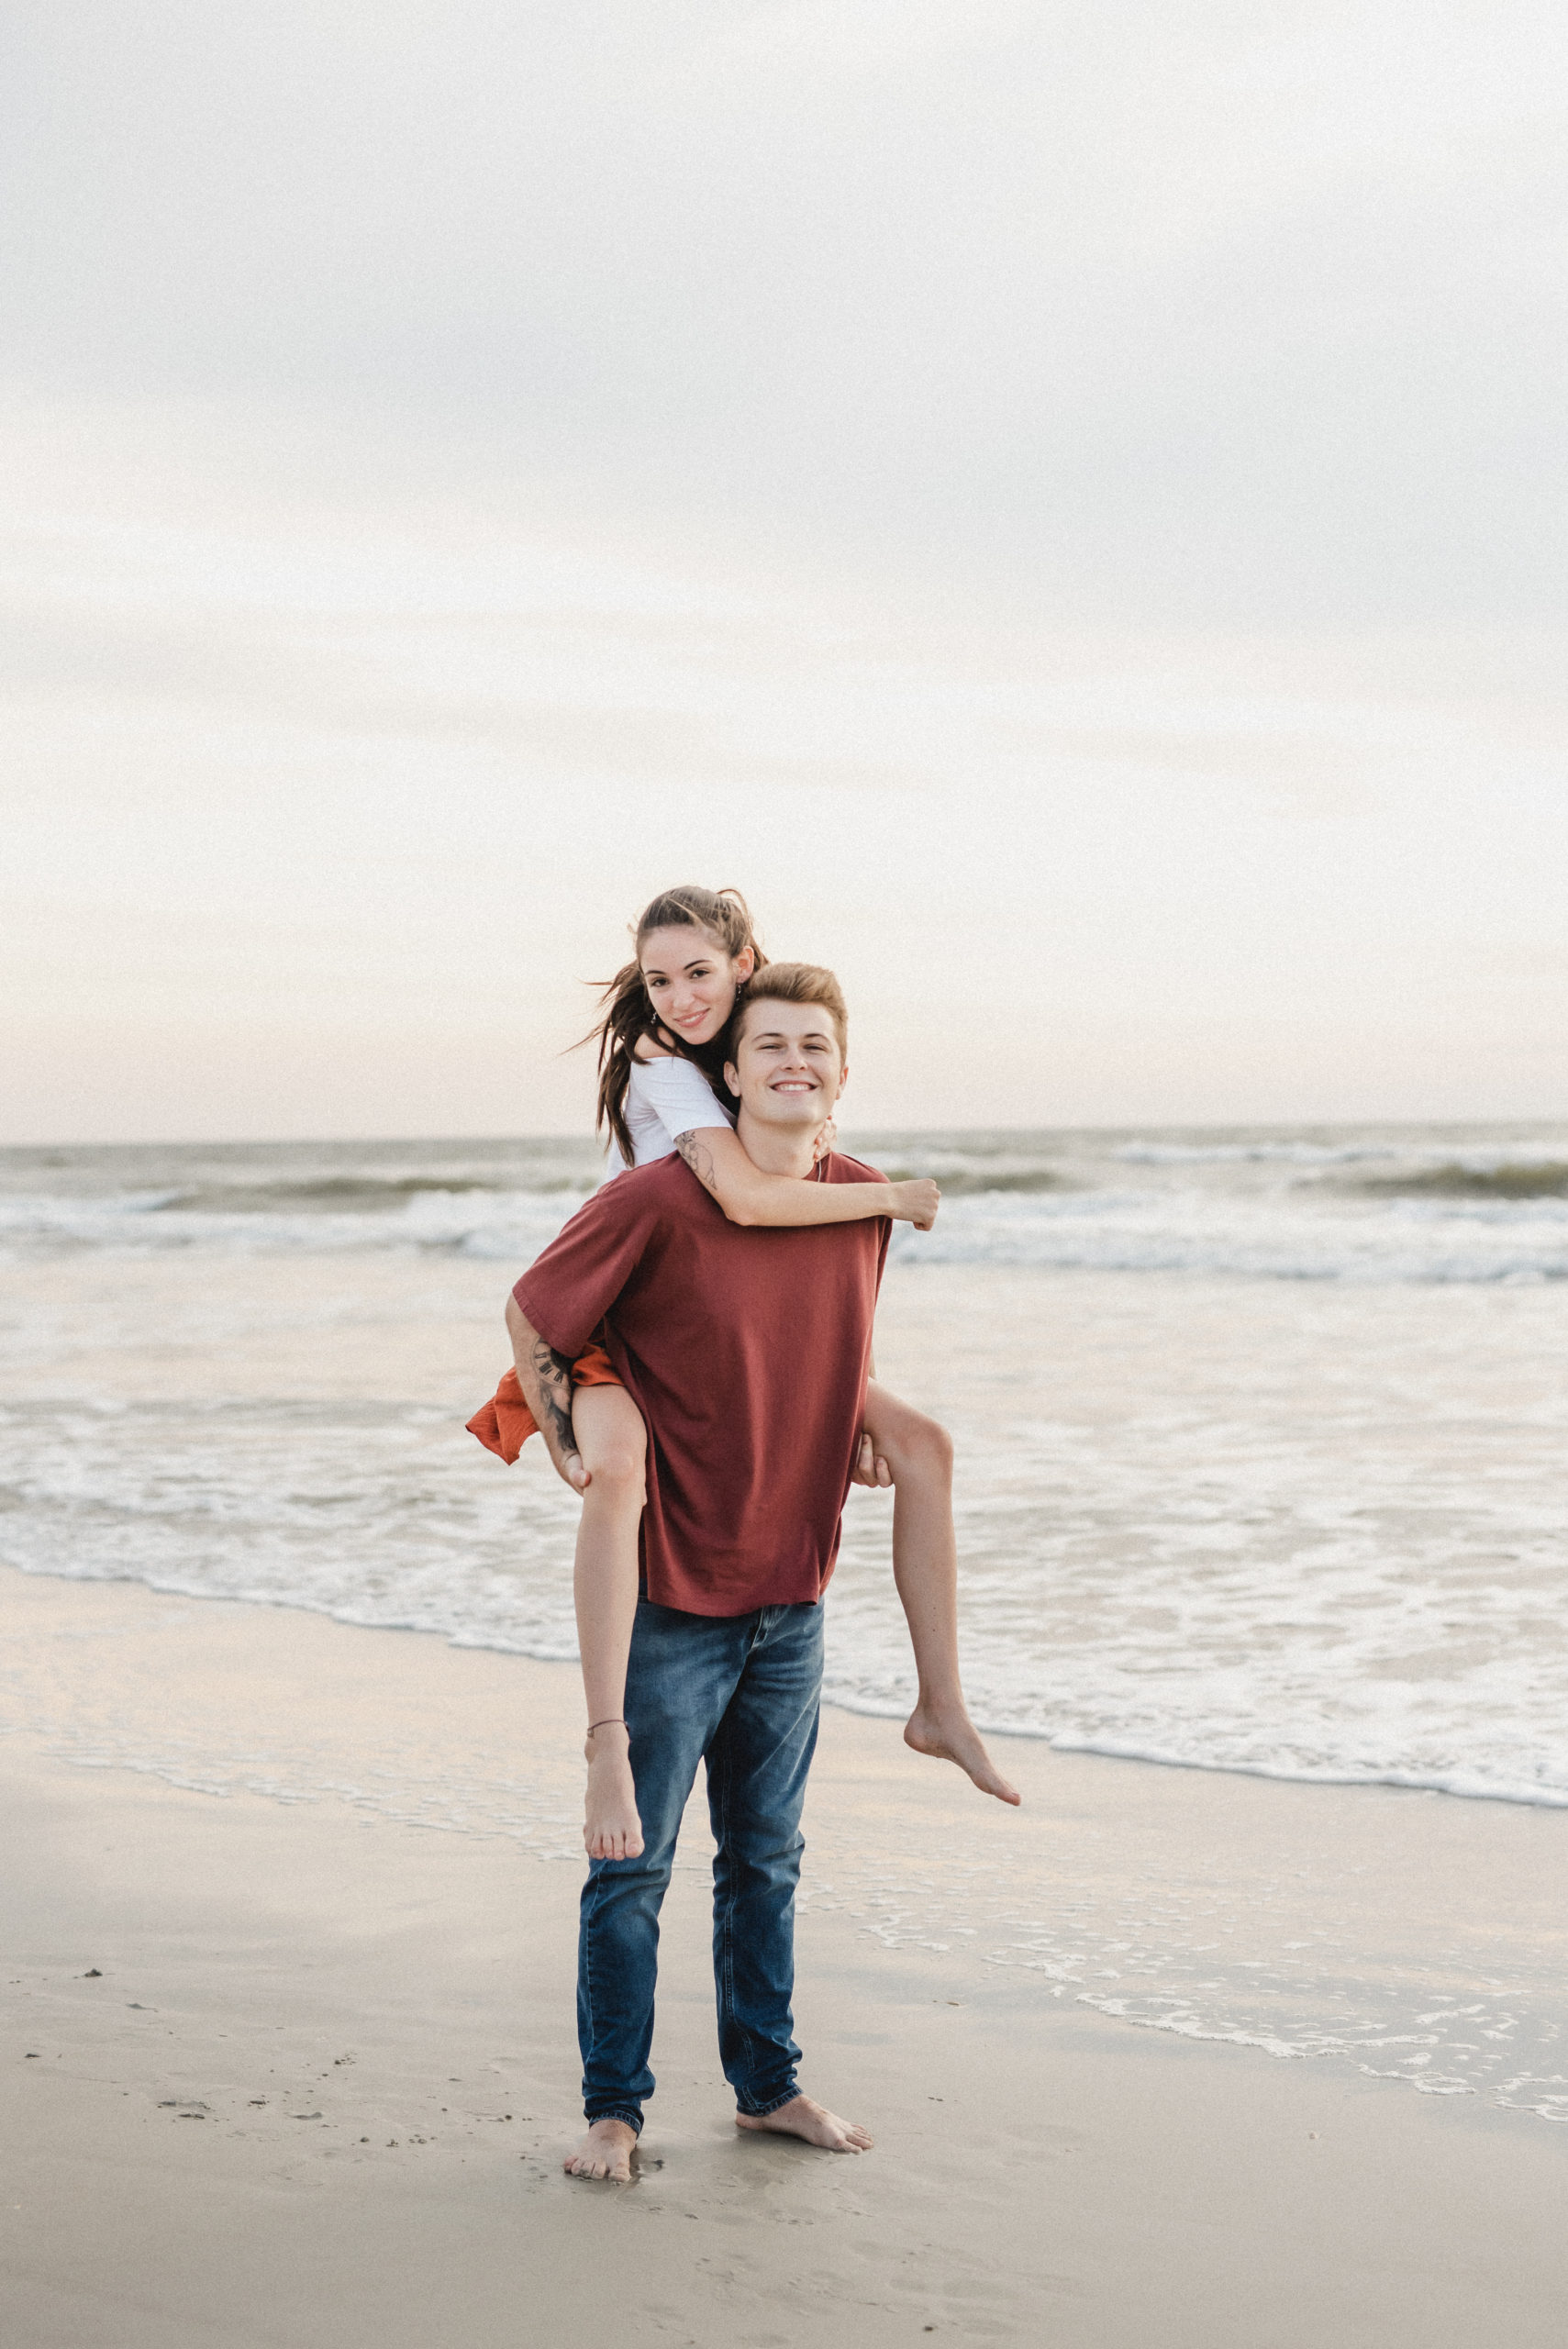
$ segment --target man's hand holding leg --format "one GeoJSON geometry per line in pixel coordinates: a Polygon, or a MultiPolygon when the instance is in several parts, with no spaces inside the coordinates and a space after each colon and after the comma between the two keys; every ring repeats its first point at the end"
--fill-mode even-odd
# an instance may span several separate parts
{"type": "Polygon", "coordinates": [[[518,1382],[559,1475],[577,1492],[584,1492],[591,1480],[577,1450],[572,1421],[572,1360],[552,1349],[528,1322],[514,1297],[508,1298],[506,1316],[518,1382]]]}
{"type": "Polygon", "coordinates": [[[888,1489],[892,1487],[895,1480],[886,1459],[876,1451],[874,1440],[869,1431],[862,1430],[854,1466],[851,1472],[851,1483],[866,1487],[888,1489]]]}

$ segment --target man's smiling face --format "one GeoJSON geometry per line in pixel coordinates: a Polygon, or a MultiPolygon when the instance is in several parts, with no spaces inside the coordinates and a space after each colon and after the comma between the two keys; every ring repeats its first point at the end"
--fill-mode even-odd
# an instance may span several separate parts
{"type": "Polygon", "coordinates": [[[743,1111],[762,1125],[815,1130],[832,1114],[848,1074],[831,1016],[821,1004],[779,1002],[760,995],[747,1003],[734,1059],[726,1068],[727,1081],[740,1098],[743,1111]]]}

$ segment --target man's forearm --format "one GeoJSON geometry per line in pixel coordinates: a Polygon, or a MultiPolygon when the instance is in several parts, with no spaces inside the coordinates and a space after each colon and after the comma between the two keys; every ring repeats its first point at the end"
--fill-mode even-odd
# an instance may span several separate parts
{"type": "Polygon", "coordinates": [[[809,1183],[798,1176],[767,1173],[754,1164],[739,1137],[727,1127],[697,1129],[676,1137],[675,1150],[731,1221],[739,1225],[783,1228],[816,1227],[890,1216],[904,1200],[902,1190],[891,1185],[831,1185],[809,1183]]]}
{"type": "Polygon", "coordinates": [[[529,1324],[514,1297],[508,1297],[506,1316],[519,1386],[556,1464],[564,1473],[564,1461],[578,1454],[572,1421],[572,1359],[556,1352],[529,1324]]]}

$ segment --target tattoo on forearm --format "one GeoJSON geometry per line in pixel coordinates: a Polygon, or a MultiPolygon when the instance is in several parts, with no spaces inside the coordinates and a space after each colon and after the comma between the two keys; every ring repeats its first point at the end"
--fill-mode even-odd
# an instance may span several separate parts
{"type": "Polygon", "coordinates": [[[701,1183],[717,1195],[716,1174],[711,1152],[701,1142],[698,1131],[687,1131],[675,1139],[675,1150],[701,1183]]]}
{"type": "Polygon", "coordinates": [[[543,1339],[536,1336],[530,1354],[530,1365],[538,1384],[540,1401],[549,1421],[547,1434],[553,1437],[556,1447],[562,1453],[577,1452],[572,1420],[572,1359],[551,1349],[543,1339]]]}

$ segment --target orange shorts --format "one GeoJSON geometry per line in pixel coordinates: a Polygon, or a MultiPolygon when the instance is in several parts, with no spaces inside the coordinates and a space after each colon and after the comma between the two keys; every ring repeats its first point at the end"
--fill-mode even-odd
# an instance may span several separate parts
{"type": "MultiPolygon", "coordinates": [[[[538,1431],[538,1424],[524,1397],[514,1367],[507,1367],[493,1397],[466,1423],[468,1431],[508,1464],[516,1463],[528,1438],[538,1431]]],[[[572,1375],[573,1386],[623,1385],[603,1346],[595,1341],[573,1364],[572,1375]]]]}

